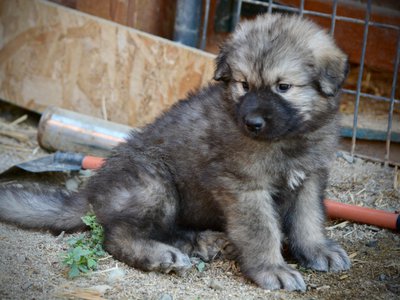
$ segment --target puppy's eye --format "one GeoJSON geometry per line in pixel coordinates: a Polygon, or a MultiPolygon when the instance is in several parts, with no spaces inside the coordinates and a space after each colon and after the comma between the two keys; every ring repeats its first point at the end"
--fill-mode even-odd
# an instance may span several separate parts
{"type": "Polygon", "coordinates": [[[283,93],[287,92],[292,86],[293,85],[285,83],[281,83],[279,84],[278,84],[277,88],[278,92],[283,93]]]}
{"type": "Polygon", "coordinates": [[[249,84],[247,82],[243,81],[244,82],[241,82],[243,90],[246,92],[250,91],[249,90],[249,84]]]}

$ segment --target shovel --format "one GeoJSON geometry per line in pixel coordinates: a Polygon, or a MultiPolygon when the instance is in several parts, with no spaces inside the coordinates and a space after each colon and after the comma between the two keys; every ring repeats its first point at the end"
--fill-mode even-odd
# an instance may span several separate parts
{"type": "Polygon", "coordinates": [[[66,152],[62,152],[58,151],[53,154],[49,155],[33,160],[21,163],[14,166],[25,171],[33,173],[52,172],[77,171],[84,169],[97,169],[101,167],[104,162],[104,158],[85,155],[80,153],[66,152]]]}

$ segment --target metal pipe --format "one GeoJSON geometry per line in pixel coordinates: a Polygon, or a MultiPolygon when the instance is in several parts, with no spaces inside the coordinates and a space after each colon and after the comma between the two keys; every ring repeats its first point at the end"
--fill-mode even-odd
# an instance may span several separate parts
{"type": "Polygon", "coordinates": [[[234,5],[234,12],[232,22],[232,28],[235,29],[240,20],[241,9],[242,5],[242,0],[235,0],[234,5]]]}
{"type": "Polygon", "coordinates": [[[334,0],[333,3],[332,12],[331,21],[330,34],[333,38],[334,35],[335,25],[337,13],[337,8],[338,0],[334,0]]]}
{"type": "Polygon", "coordinates": [[[354,110],[353,128],[353,132],[351,148],[350,155],[354,156],[355,149],[356,145],[357,125],[358,121],[358,114],[360,99],[360,94],[362,85],[362,81],[364,66],[365,56],[368,36],[368,32],[370,16],[371,12],[371,0],[368,0],[367,5],[367,9],[365,17],[363,40],[362,50],[360,62],[360,67],[358,77],[356,94],[356,98],[354,110]]]}
{"type": "MultiPolygon", "coordinates": [[[[391,99],[386,97],[373,95],[372,94],[360,92],[360,94],[362,97],[366,97],[375,100],[389,102],[391,101],[391,99]]],[[[345,89],[340,90],[344,93],[354,95],[356,95],[357,92],[353,90],[345,89]]],[[[394,103],[399,104],[400,104],[400,100],[398,99],[393,99],[394,103]]]]}
{"type": "Polygon", "coordinates": [[[304,9],[305,1],[303,0],[301,0],[300,3],[299,13],[302,18],[304,14],[304,9]]]}
{"type": "Polygon", "coordinates": [[[269,0],[268,5],[268,13],[271,14],[272,12],[272,7],[273,3],[272,0],[269,0]]]}
{"type": "Polygon", "coordinates": [[[385,161],[385,165],[389,165],[388,164],[390,153],[390,146],[392,134],[392,123],[394,107],[394,99],[396,90],[396,86],[398,74],[400,55],[400,34],[398,34],[397,41],[396,55],[394,65],[393,77],[390,100],[390,105],[388,117],[388,125],[387,129],[386,146],[385,161]]]}
{"type": "Polygon", "coordinates": [[[176,8],[176,15],[174,29],[174,33],[173,40],[180,43],[193,47],[198,47],[199,31],[201,20],[201,6],[202,0],[178,0],[176,8]]]}
{"type": "Polygon", "coordinates": [[[210,0],[205,0],[205,7],[203,23],[202,32],[201,38],[200,49],[204,50],[206,45],[207,31],[209,19],[210,4],[210,0]]]}
{"type": "Polygon", "coordinates": [[[127,126],[111,122],[70,111],[55,107],[49,107],[43,113],[39,122],[38,129],[38,143],[44,148],[52,151],[57,150],[68,152],[78,152],[87,154],[91,154],[103,156],[108,154],[112,148],[125,140],[132,128],[127,126]]]}

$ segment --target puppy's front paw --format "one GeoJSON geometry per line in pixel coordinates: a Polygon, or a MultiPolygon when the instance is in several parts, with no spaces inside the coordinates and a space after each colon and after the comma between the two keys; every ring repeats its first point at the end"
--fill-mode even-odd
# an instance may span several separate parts
{"type": "Polygon", "coordinates": [[[309,251],[305,251],[306,254],[301,256],[299,259],[301,264],[305,267],[313,269],[319,271],[328,271],[335,272],[347,270],[351,267],[351,263],[349,258],[346,252],[338,244],[331,240],[327,240],[325,244],[314,248],[309,251]]]}
{"type": "Polygon", "coordinates": [[[253,271],[248,271],[248,276],[256,283],[261,287],[265,289],[271,290],[284,289],[288,291],[306,291],[306,285],[300,273],[292,268],[286,264],[279,264],[281,265],[264,266],[261,270],[253,271]]]}

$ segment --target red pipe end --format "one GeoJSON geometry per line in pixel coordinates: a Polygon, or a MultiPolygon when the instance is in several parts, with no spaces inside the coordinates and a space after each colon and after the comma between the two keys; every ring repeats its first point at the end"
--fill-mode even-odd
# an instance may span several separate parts
{"type": "Polygon", "coordinates": [[[328,217],[335,219],[342,219],[373,225],[398,231],[400,231],[400,218],[399,214],[386,211],[352,205],[342,203],[326,199],[324,202],[325,204],[326,210],[328,217]]]}
{"type": "Polygon", "coordinates": [[[84,169],[88,169],[92,170],[94,169],[98,169],[104,164],[105,160],[104,158],[91,156],[85,156],[82,161],[82,168],[84,169]]]}

